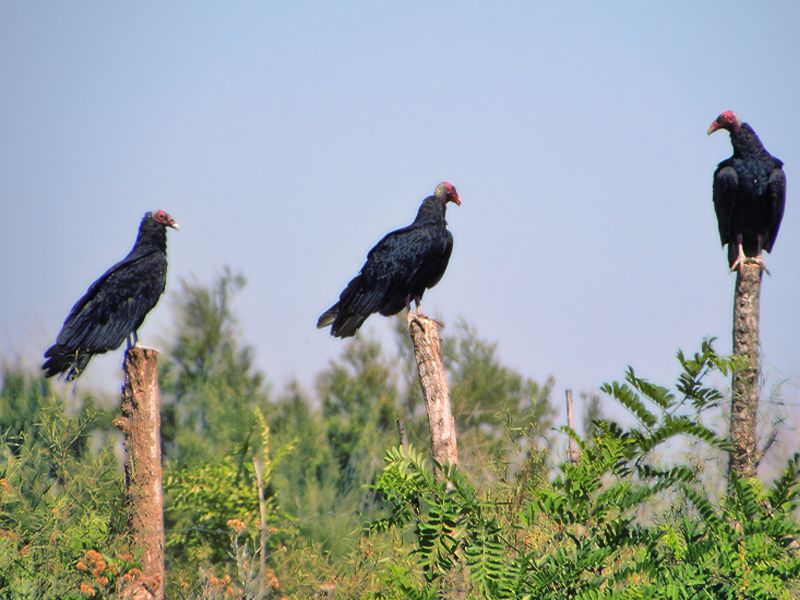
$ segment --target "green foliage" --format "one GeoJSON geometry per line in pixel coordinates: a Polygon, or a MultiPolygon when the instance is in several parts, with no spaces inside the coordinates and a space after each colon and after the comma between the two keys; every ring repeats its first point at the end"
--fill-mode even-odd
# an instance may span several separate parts
{"type": "Polygon", "coordinates": [[[111,436],[101,433],[109,424],[108,415],[98,410],[90,399],[84,400],[76,414],[72,415],[42,379],[28,379],[22,373],[5,370],[0,391],[0,414],[4,415],[0,436],[0,596],[18,598],[61,598],[78,597],[82,577],[76,565],[85,552],[95,548],[105,548],[111,551],[124,551],[127,543],[122,535],[125,519],[122,497],[121,471],[111,447],[111,436]]]}
{"type": "Polygon", "coordinates": [[[266,404],[267,396],[262,375],[253,368],[253,348],[240,343],[231,304],[236,294],[245,284],[245,278],[226,269],[209,287],[183,280],[177,305],[176,336],[160,374],[162,397],[164,455],[167,459],[198,465],[217,460],[225,454],[244,451],[252,441],[250,437],[255,427],[253,408],[266,404]]]}
{"type": "Polygon", "coordinates": [[[391,531],[412,531],[415,539],[409,555],[414,557],[417,574],[405,570],[397,590],[413,590],[417,597],[451,592],[468,573],[467,597],[500,598],[791,598],[800,593],[800,554],[796,548],[800,527],[794,514],[800,495],[800,456],[793,457],[780,477],[766,490],[757,480],[732,479],[730,496],[713,502],[694,468],[684,464],[663,464],[654,458],[654,451],[680,435],[698,439],[715,448],[728,449],[727,441],[700,424],[697,415],[719,401],[721,393],[703,382],[713,372],[727,373],[735,364],[715,354],[709,341],[693,359],[678,355],[683,369],[674,392],[639,377],[629,367],[624,383],[614,382],[602,388],[635,416],[639,425],[627,429],[609,421],[595,420],[592,443],[582,440],[573,430],[561,429],[580,443],[581,455],[577,463],[564,462],[551,482],[531,480],[521,496],[512,488],[497,487],[479,492],[456,467],[446,466],[442,480],[436,481],[419,453],[401,448],[387,452],[384,469],[374,486],[384,500],[388,515],[369,524],[371,536],[391,531]],[[654,501],[669,504],[662,517],[641,518],[654,501]],[[521,510],[507,518],[502,506],[521,506],[521,510]]]}
{"type": "MultiPolygon", "coordinates": [[[[605,385],[602,411],[598,395],[590,399],[584,436],[564,426],[554,431],[575,440],[581,452],[577,463],[558,463],[541,444],[552,420],[551,380],[539,384],[501,363],[496,347],[463,322],[445,331],[444,350],[459,437],[460,466],[443,465],[437,480],[427,456],[428,428],[406,329],[398,327],[398,354],[387,353],[376,341],[356,336],[307,388],[295,381],[273,399],[264,376],[253,367],[253,350],[243,342],[231,307],[244,279],[226,269],[210,286],[186,281],[176,305],[176,329],[162,363],[168,594],[178,598],[328,598],[429,599],[458,595],[468,598],[800,598],[800,532],[796,516],[800,494],[800,456],[794,456],[773,483],[731,478],[725,497],[715,493],[711,466],[687,455],[686,446],[723,457],[730,447],[721,430],[713,427],[726,396],[709,382],[738,368],[736,361],[716,354],[709,340],[693,355],[677,354],[681,372],[674,386],[659,385],[628,368],[622,380],[605,385]],[[608,401],[632,413],[634,425],[623,425],[602,416],[615,414],[608,401]],[[267,521],[263,551],[257,470],[262,478],[267,521]],[[398,448],[397,419],[406,426],[412,446],[398,448]]],[[[44,380],[6,369],[0,389],[0,598],[117,597],[120,582],[138,563],[126,540],[121,468],[114,455],[120,444],[107,415],[88,397],[67,406],[44,380]]]]}

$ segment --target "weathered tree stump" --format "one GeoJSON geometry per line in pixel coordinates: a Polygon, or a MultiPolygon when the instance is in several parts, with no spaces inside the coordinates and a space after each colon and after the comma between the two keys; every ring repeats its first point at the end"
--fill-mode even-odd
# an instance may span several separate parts
{"type": "MultiPolygon", "coordinates": [[[[448,385],[440,348],[439,323],[422,315],[414,316],[408,313],[408,325],[418,369],[418,373],[427,412],[431,439],[432,455],[437,464],[458,464],[458,458],[455,423],[452,413],[448,385]]],[[[446,597],[456,600],[460,600],[466,597],[467,572],[463,563],[453,568],[442,584],[446,597]]],[[[436,466],[435,473],[437,479],[441,479],[441,470],[436,466]]],[[[401,429],[401,439],[405,433],[401,429]]]]}
{"type": "MultiPolygon", "coordinates": [[[[424,316],[413,317],[409,312],[408,324],[415,355],[421,387],[426,406],[430,432],[433,460],[442,465],[446,463],[457,464],[458,459],[455,424],[451,409],[449,390],[440,349],[439,323],[424,316]]],[[[437,477],[439,472],[437,467],[437,477]]]]}
{"type": "Polygon", "coordinates": [[[126,503],[128,510],[128,522],[134,550],[141,553],[141,576],[134,579],[122,592],[122,597],[133,599],[163,599],[165,578],[162,474],[160,436],[160,406],[157,367],[157,351],[139,347],[127,349],[124,364],[124,381],[122,391],[121,417],[115,419],[114,424],[123,431],[126,454],[125,474],[126,503]]]}
{"type": "Polygon", "coordinates": [[[755,477],[760,458],[757,448],[756,427],[760,388],[760,359],[759,304],[762,273],[761,265],[747,260],[739,269],[736,280],[734,299],[733,320],[733,355],[741,359],[743,366],[735,370],[732,377],[732,390],[730,424],[730,435],[733,448],[730,454],[729,471],[744,477],[755,477]]]}

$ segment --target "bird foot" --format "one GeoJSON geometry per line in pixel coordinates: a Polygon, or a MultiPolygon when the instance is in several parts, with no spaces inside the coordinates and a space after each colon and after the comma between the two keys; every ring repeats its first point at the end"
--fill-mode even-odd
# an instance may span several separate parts
{"type": "Polygon", "coordinates": [[[735,261],[730,267],[730,272],[739,272],[744,263],[746,258],[742,252],[737,257],[735,261]]]}
{"type": "Polygon", "coordinates": [[[157,353],[160,354],[161,352],[158,348],[146,346],[137,341],[135,345],[132,347],[146,351],[152,351],[157,353]]]}
{"type": "Polygon", "coordinates": [[[748,258],[746,262],[754,263],[754,264],[758,265],[760,269],[768,275],[772,275],[766,265],[762,255],[759,254],[757,257],[748,258]]]}
{"type": "Polygon", "coordinates": [[[410,310],[406,314],[407,321],[407,325],[410,329],[412,323],[416,322],[419,327],[424,331],[425,329],[424,323],[420,317],[425,318],[424,316],[419,313],[415,313],[410,310]]]}
{"type": "Polygon", "coordinates": [[[741,269],[747,264],[755,264],[759,266],[760,270],[770,275],[772,274],[767,267],[763,258],[761,255],[754,257],[748,257],[741,253],[730,268],[731,272],[737,272],[741,273],[741,269]]]}

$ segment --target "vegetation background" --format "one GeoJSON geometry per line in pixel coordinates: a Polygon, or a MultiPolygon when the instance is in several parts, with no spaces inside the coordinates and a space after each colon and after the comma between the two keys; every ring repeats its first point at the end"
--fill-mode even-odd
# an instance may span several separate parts
{"type": "MultiPolygon", "coordinates": [[[[175,296],[174,332],[161,357],[167,541],[168,598],[432,598],[436,597],[533,598],[794,598],[800,591],[799,522],[795,513],[800,486],[800,459],[784,446],[772,449],[770,461],[783,464],[767,481],[726,479],[726,395],[707,381],[728,376],[736,364],[704,342],[696,353],[678,354],[680,377],[667,387],[649,381],[631,369],[584,403],[586,430],[582,435],[556,423],[552,380],[537,382],[501,363],[494,347],[465,322],[450,325],[444,348],[459,436],[460,465],[433,479],[422,402],[403,325],[398,319],[394,349],[362,336],[342,345],[341,354],[316,376],[313,393],[294,383],[276,391],[252,362],[252,348],[238,335],[233,302],[246,281],[227,269],[208,285],[184,281],[175,296]],[[266,465],[267,545],[262,555],[254,457],[266,465]],[[565,436],[575,437],[582,455],[576,464],[564,459],[565,436]],[[614,405],[630,414],[623,424],[604,417],[605,407],[614,405]],[[411,447],[400,447],[396,420],[405,424],[411,447]]],[[[137,574],[138,558],[125,533],[119,441],[109,422],[117,410],[115,397],[75,392],[62,397],[43,379],[6,365],[0,395],[0,593],[9,598],[115,597],[124,580],[137,574]]]]}

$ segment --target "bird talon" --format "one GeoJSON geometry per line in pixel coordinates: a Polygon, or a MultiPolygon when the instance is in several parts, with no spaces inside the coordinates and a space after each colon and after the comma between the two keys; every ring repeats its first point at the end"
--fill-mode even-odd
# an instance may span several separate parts
{"type": "Polygon", "coordinates": [[[761,270],[771,276],[771,274],[767,267],[761,255],[754,257],[750,257],[744,262],[749,262],[758,265],[761,270]]]}
{"type": "MultiPolygon", "coordinates": [[[[407,324],[410,329],[412,323],[416,322],[420,329],[424,331],[425,330],[425,326],[419,314],[416,314],[410,311],[407,314],[407,324]]],[[[421,317],[425,318],[424,315],[421,317]]]]}

